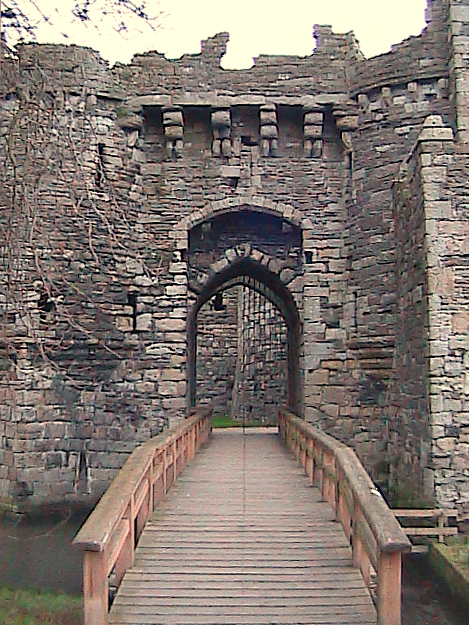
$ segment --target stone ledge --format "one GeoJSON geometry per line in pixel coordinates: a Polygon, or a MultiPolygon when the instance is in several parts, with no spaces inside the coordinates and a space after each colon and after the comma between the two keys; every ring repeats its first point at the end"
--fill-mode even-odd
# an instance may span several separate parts
{"type": "Polygon", "coordinates": [[[438,575],[444,582],[454,599],[460,603],[464,607],[469,608],[469,543],[466,538],[464,543],[460,540],[450,545],[439,543],[432,543],[429,554],[430,563],[438,575]],[[458,562],[456,558],[458,551],[464,549],[466,563],[458,562]]]}

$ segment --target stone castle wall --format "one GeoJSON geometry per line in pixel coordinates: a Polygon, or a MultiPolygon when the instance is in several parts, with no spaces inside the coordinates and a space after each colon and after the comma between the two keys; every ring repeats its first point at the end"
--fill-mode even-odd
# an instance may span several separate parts
{"type": "Polygon", "coordinates": [[[201,308],[197,318],[197,393],[196,404],[211,403],[216,409],[218,415],[231,415],[234,383],[235,378],[238,353],[238,335],[239,317],[238,313],[239,287],[235,287],[214,297],[201,308]]]}
{"type": "Polygon", "coordinates": [[[196,399],[212,399],[224,413],[244,396],[252,412],[268,404],[266,389],[273,379],[281,401],[355,447],[379,484],[433,499],[444,506],[467,506],[465,394],[465,282],[463,245],[466,166],[465,60],[461,52],[469,22],[468,1],[429,0],[425,32],[396,45],[390,53],[364,60],[353,34],[337,35],[327,26],[315,27],[316,49],[310,57],[260,56],[251,70],[224,70],[219,66],[229,38],[225,32],[203,42],[201,53],[172,61],[155,52],[135,56],[131,64],[108,68],[94,51],[71,46],[20,46],[16,59],[4,60],[0,104],[0,166],[4,186],[1,197],[2,313],[0,404],[0,496],[16,505],[97,498],[133,446],[183,416],[196,399]],[[259,368],[246,366],[262,359],[266,336],[247,347],[248,324],[257,338],[263,326],[278,339],[270,362],[282,363],[258,382],[259,368]],[[439,118],[440,138],[424,142],[427,120],[439,118]],[[435,199],[453,216],[432,222],[435,199]],[[249,312],[249,323],[234,294],[240,292],[249,312]],[[228,308],[216,312],[211,304],[220,296],[228,308]],[[442,197],[432,197],[438,182],[442,197]]]}

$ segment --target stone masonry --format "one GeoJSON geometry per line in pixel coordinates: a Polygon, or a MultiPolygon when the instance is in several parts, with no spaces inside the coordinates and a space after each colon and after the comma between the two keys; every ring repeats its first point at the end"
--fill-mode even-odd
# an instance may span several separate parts
{"type": "Polygon", "coordinates": [[[230,37],[223,32],[203,42],[201,52],[172,61],[155,51],[135,56],[130,64],[109,68],[94,50],[71,46],[25,44],[2,62],[0,88],[0,244],[2,263],[0,298],[0,499],[17,510],[45,504],[95,501],[134,446],[185,415],[196,402],[212,400],[216,412],[268,421],[279,402],[356,448],[371,474],[395,504],[429,504],[458,509],[461,520],[469,515],[469,218],[467,196],[469,185],[469,0],[428,0],[427,26],[421,35],[396,44],[389,53],[365,60],[353,33],[335,34],[329,26],[315,26],[316,47],[310,57],[259,56],[250,70],[224,70],[219,66],[230,37]]]}

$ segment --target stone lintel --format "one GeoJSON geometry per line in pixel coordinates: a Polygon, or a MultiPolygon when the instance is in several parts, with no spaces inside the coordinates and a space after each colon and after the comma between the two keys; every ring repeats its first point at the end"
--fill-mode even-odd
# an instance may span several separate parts
{"type": "Polygon", "coordinates": [[[265,96],[254,94],[227,95],[209,91],[205,92],[186,92],[172,96],[165,94],[151,94],[127,100],[125,104],[132,113],[139,113],[143,107],[159,106],[163,107],[178,106],[204,106],[218,108],[228,108],[234,106],[248,105],[253,106],[273,106],[277,105],[294,106],[302,106],[307,110],[316,111],[327,105],[341,106],[351,104],[348,95],[344,93],[323,93],[316,95],[291,96],[287,95],[271,96],[267,99],[265,96]]]}

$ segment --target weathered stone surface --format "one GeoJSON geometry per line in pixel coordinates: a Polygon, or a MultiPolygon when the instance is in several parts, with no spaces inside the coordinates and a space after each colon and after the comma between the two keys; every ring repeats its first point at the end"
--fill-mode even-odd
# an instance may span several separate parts
{"type": "Polygon", "coordinates": [[[193,400],[213,400],[216,410],[247,419],[270,419],[282,402],[354,446],[380,485],[397,497],[426,498],[469,511],[467,470],[469,397],[468,242],[469,131],[466,46],[467,13],[457,0],[430,0],[428,29],[394,47],[392,53],[364,60],[353,36],[334,34],[329,26],[315,27],[316,49],[310,57],[260,56],[251,70],[230,71],[219,67],[228,40],[225,32],[203,42],[201,53],[172,61],[155,52],[135,56],[131,64],[109,69],[92,50],[62,46],[20,46],[17,63],[5,58],[0,91],[1,252],[0,429],[0,497],[36,502],[97,496],[133,447],[182,415],[193,400]]]}

